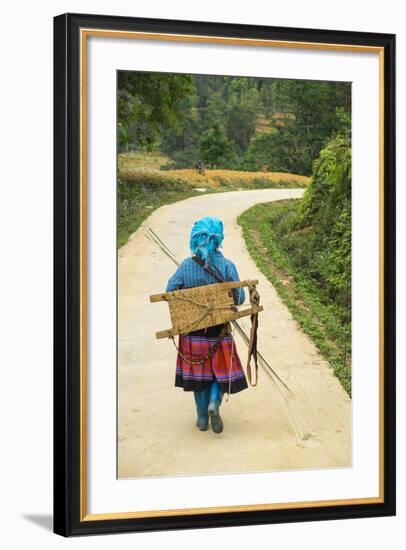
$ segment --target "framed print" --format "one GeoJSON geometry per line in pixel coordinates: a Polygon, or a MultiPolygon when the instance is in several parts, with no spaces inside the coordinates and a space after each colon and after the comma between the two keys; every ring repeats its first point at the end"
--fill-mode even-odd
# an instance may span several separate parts
{"type": "Polygon", "coordinates": [[[394,35],[70,14],[63,14],[54,19],[54,532],[66,536],[165,529],[196,528],[395,515],[395,39],[394,35]]]}

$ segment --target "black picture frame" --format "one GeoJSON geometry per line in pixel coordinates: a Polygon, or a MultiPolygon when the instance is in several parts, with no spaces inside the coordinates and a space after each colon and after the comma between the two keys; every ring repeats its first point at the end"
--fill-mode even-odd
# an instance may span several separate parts
{"type": "Polygon", "coordinates": [[[306,521],[386,516],[395,515],[395,201],[395,35],[385,34],[275,27],[76,14],[63,14],[54,18],[54,532],[64,536],[176,529],[184,529],[306,521]],[[283,509],[191,514],[162,517],[88,520],[81,515],[81,431],[80,412],[81,408],[80,283],[80,99],[80,28],[195,35],[287,41],[299,43],[334,44],[349,44],[382,48],[384,59],[384,127],[383,172],[384,184],[384,289],[383,330],[384,364],[383,380],[384,476],[383,501],[377,503],[322,506],[283,509]]]}

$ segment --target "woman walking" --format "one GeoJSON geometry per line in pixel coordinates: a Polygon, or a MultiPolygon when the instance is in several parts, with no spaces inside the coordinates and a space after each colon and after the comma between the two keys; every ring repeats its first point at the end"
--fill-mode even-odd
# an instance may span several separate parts
{"type": "MultiPolygon", "coordinates": [[[[219,411],[224,393],[236,393],[247,388],[247,381],[231,334],[229,322],[180,335],[176,369],[175,386],[180,387],[185,391],[193,391],[197,413],[197,427],[202,431],[207,430],[210,421],[213,432],[220,434],[223,430],[223,423],[219,411]]],[[[221,220],[211,217],[205,217],[194,223],[190,237],[190,247],[192,255],[183,261],[168,282],[166,292],[213,284],[222,281],[239,281],[238,272],[233,262],[225,258],[219,249],[224,238],[223,224],[221,220]]],[[[243,288],[233,289],[234,302],[237,306],[245,301],[245,294],[243,288]]]]}

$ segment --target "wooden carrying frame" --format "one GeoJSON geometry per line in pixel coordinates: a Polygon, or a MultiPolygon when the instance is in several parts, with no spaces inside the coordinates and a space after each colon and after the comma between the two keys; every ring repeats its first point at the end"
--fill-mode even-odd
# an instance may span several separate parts
{"type": "Polygon", "coordinates": [[[150,296],[150,302],[168,301],[172,325],[171,329],[160,331],[155,334],[158,339],[186,333],[224,323],[257,313],[263,310],[262,306],[254,304],[240,312],[234,303],[233,294],[234,289],[245,287],[253,288],[258,284],[258,280],[243,280],[245,281],[219,283],[168,292],[150,296]]]}

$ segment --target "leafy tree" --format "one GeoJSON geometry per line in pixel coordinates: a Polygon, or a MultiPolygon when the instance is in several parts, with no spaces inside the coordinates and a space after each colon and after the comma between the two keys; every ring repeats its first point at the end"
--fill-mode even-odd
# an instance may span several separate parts
{"type": "Polygon", "coordinates": [[[226,113],[227,119],[226,125],[228,138],[239,147],[240,152],[244,152],[248,147],[256,129],[256,120],[260,109],[259,94],[256,86],[249,86],[249,79],[238,79],[231,81],[229,88],[229,99],[226,113]]]}
{"type": "Polygon", "coordinates": [[[260,95],[262,104],[273,129],[272,133],[256,137],[250,144],[242,164],[245,169],[257,170],[265,164],[269,170],[292,171],[296,173],[310,175],[312,168],[312,162],[317,156],[331,135],[342,127],[343,116],[350,117],[350,109],[351,91],[350,84],[344,83],[289,80],[269,80],[262,86],[260,95]]]}
{"type": "Polygon", "coordinates": [[[306,174],[308,165],[312,163],[307,147],[301,142],[300,137],[288,128],[284,127],[271,133],[261,135],[253,140],[242,162],[242,168],[248,170],[256,171],[265,165],[269,171],[284,172],[302,174],[306,174]]]}
{"type": "MultiPolygon", "coordinates": [[[[255,126],[257,114],[260,108],[260,101],[257,79],[251,79],[239,77],[207,76],[193,76],[196,92],[184,117],[181,133],[177,133],[171,129],[167,131],[162,143],[165,151],[173,159],[176,166],[192,166],[200,157],[200,143],[201,137],[216,127],[222,127],[221,131],[230,143],[227,147],[230,151],[224,158],[229,168],[238,168],[239,162],[248,146],[255,132],[255,126]]],[[[220,165],[225,167],[224,162],[219,159],[220,165]]]]}
{"type": "Polygon", "coordinates": [[[172,128],[178,132],[183,113],[181,106],[184,99],[193,93],[194,89],[192,77],[187,75],[153,74],[119,71],[118,76],[118,134],[119,146],[126,149],[130,146],[151,149],[161,135],[165,128],[172,128]]]}
{"type": "Polygon", "coordinates": [[[228,139],[222,126],[216,123],[213,127],[205,131],[200,140],[199,145],[199,151],[201,160],[206,164],[210,166],[227,167],[233,164],[233,160],[234,154],[232,144],[228,139]]]}

